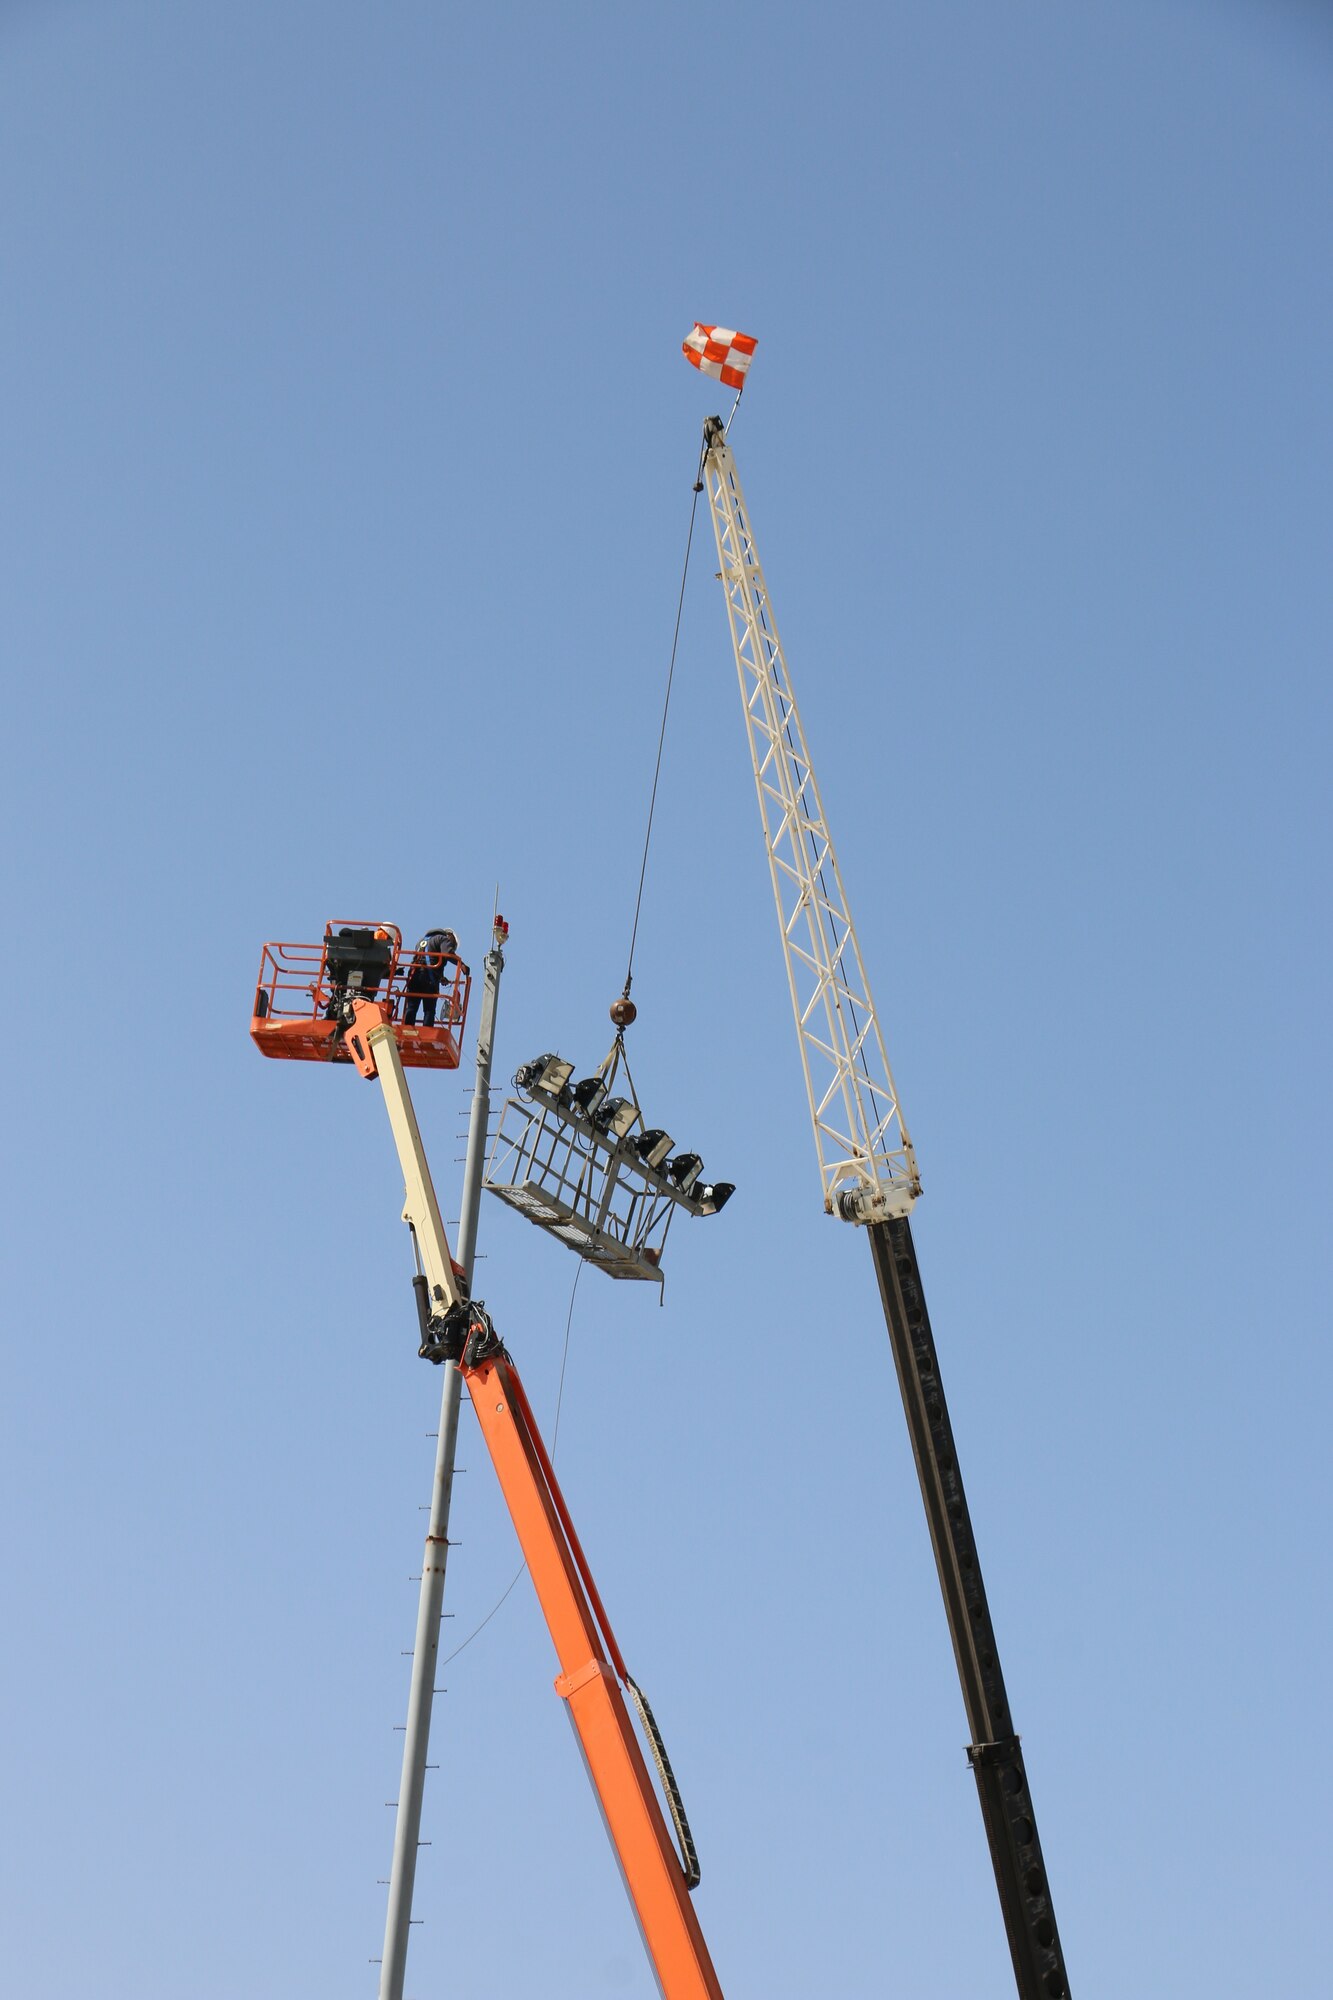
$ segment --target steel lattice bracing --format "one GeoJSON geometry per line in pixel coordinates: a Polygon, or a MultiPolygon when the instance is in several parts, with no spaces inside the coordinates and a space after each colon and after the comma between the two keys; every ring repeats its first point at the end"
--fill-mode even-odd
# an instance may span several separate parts
{"type": "Polygon", "coordinates": [[[715,534],[821,1175],[825,1209],[858,1223],[908,1214],[920,1190],[914,1151],[905,1128],[767,591],[735,463],[718,419],[706,424],[703,470],[715,534]]]}

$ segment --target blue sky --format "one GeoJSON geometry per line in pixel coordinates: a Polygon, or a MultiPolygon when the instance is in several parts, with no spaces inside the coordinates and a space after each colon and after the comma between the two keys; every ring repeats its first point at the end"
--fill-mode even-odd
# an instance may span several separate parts
{"type": "MultiPolygon", "coordinates": [[[[265,2000],[374,1993],[438,1383],[417,1360],[396,1171],[377,1095],[348,1074],[261,1063],[244,1032],[259,945],[352,913],[451,925],[479,963],[495,894],[512,923],[497,1070],[550,1046],[595,1062],[624,966],[700,423],[719,401],[678,355],[693,318],[741,325],[761,342],[734,442],[926,1190],[914,1228],[1074,1988],[1080,1999],[1327,1990],[1318,1733],[1327,1652],[1329,473],[1331,25],[1299,0],[952,0],[927,8],[258,5],[0,6],[0,423],[8,932],[24,966],[7,1067],[3,1221],[11,1280],[2,1489],[9,1555],[0,1908],[8,1983],[34,2000],[265,2000]]],[[[691,571],[635,972],[639,1093],[740,1190],[723,1217],[673,1236],[664,1304],[588,1273],[572,1321],[557,1458],[622,1646],[666,1730],[705,1867],[697,1906],[728,1994],[967,1997],[1012,1991],[946,1633],[866,1244],[823,1217],[721,603],[705,534],[691,571]]],[[[650,1975],[555,1695],[549,1645],[525,1584],[443,1676],[407,1993],[648,1996],[650,1975]]],[[[483,1291],[546,1420],[554,1410],[574,1259],[492,1202],[482,1216],[483,1291]]],[[[512,1532],[465,1416],[447,1629],[466,1638],[514,1574],[512,1532]]],[[[425,1079],[419,1102],[442,1187],[456,1186],[467,1077],[425,1079]]]]}

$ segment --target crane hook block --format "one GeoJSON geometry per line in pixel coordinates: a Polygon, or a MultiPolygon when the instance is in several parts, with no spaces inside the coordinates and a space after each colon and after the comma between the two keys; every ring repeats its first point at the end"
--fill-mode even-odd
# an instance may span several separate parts
{"type": "Polygon", "coordinates": [[[632,1024],[637,1017],[637,1007],[626,994],[614,1000],[609,1010],[610,1018],[614,1026],[620,1031],[632,1024]]]}

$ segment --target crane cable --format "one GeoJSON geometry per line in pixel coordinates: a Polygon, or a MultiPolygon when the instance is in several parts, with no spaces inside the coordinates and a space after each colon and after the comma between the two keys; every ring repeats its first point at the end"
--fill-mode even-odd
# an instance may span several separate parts
{"type": "MultiPolygon", "coordinates": [[[[650,848],[698,502],[702,490],[706,445],[701,451],[696,470],[651,789],[622,999],[628,1002],[632,985],[633,965],[650,848]]],[[[693,1891],[700,1879],[699,1861],[680,1791],[659,1727],[644,1693],[626,1670],[623,1682],[640,1722],[661,1786],[678,1844],[686,1888],[693,1891]]],[[[438,1663],[443,1669],[479,1636],[505,1603],[528,1566],[522,1564],[491,1609],[462,1642],[438,1663]]],[[[552,1439],[552,1460],[557,1439],[575,1298],[583,1266],[581,1259],[570,1293],[552,1439]]],[[[623,1059],[623,1027],[618,1027],[611,1060],[618,1049],[623,1059]]]]}
{"type": "Polygon", "coordinates": [[[622,997],[628,1001],[632,983],[633,962],[639,924],[663,753],[666,728],[673,683],[685,594],[699,494],[704,490],[703,474],[704,454],[701,450],[692,497],[688,529],[655,762],[627,965],[622,997]]]}
{"type": "MultiPolygon", "coordinates": [[[[623,997],[628,1000],[632,983],[632,972],[667,724],[699,494],[704,490],[703,473],[704,456],[701,450],[693,492],[650,799],[624,986],[623,997]]],[[[500,1609],[525,1572],[526,1564],[522,1564],[489,1612],[439,1664],[442,1669],[474,1641],[500,1609]]],[[[575,1298],[583,1266],[581,1260],[570,1293],[552,1439],[552,1457],[557,1439],[575,1298]]],[[[673,1775],[667,1785],[669,1801],[672,1793],[679,1802],[673,1775]]],[[[687,1873],[697,1869],[697,1861],[686,1860],[687,1873]]],[[[649,1730],[650,1744],[655,1736],[660,1741],[654,1722],[649,1730]]],[[[692,1849],[687,1827],[682,1846],[692,1849]]],[[[623,1037],[618,1033],[617,1041],[623,1049],[623,1037]]]]}
{"type": "MultiPolygon", "coordinates": [[[[694,484],[647,817],[622,1000],[630,1001],[634,960],[674,676],[699,496],[704,490],[705,444],[701,449],[694,484]]],[[[626,1670],[623,1683],[636,1713],[653,1762],[676,1837],[686,1889],[693,1892],[701,1878],[698,1855],[675,1774],[662,1735],[645,1694],[626,1670]]],[[[632,1093],[633,1085],[624,1051],[624,1021],[617,1019],[617,1034],[607,1063],[623,1060],[632,1093]]],[[[632,1005],[626,1012],[633,1019],[632,1005]]]]}

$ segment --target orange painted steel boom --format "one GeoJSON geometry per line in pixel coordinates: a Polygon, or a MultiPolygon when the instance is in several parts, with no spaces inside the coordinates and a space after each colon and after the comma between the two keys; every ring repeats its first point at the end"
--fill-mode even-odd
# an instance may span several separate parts
{"type": "Polygon", "coordinates": [[[722,1990],[689,1899],[686,1875],[674,1845],[621,1688],[630,1681],[516,1369],[502,1351],[471,1364],[465,1349],[461,1368],[561,1665],[554,1689],[566,1702],[657,1980],[665,2000],[722,2000],[722,1990]]]}
{"type": "Polygon", "coordinates": [[[408,1088],[389,1005],[381,1000],[347,1001],[341,1016],[347,1056],[365,1078],[379,1078],[405,1179],[404,1217],[414,1230],[425,1267],[422,1354],[455,1361],[468,1389],[561,1665],[555,1689],[566,1702],[663,2000],[723,2000],[722,1991],[688,1895],[699,1874],[673,1779],[645,1702],[628,1674],[517,1371],[480,1305],[465,1300],[449,1248],[408,1088]],[[692,1870],[688,1877],[675,1848],[625,1700],[629,1692],[652,1736],[692,1870]]]}

